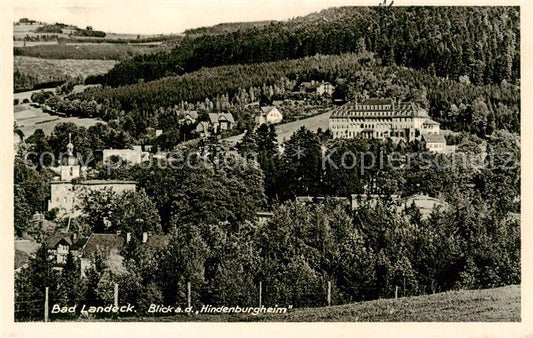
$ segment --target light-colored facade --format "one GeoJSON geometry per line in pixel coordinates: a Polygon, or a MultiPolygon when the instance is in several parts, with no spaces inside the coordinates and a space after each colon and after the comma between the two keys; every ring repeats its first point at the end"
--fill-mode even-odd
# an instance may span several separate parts
{"type": "Polygon", "coordinates": [[[126,161],[132,164],[138,164],[142,162],[142,152],[141,147],[137,147],[134,149],[103,149],[103,162],[105,163],[111,160],[111,157],[114,156],[119,157],[122,161],[126,161]]]}
{"type": "Polygon", "coordinates": [[[334,138],[353,138],[359,136],[366,138],[376,138],[381,139],[390,138],[396,141],[402,139],[407,141],[420,140],[421,136],[431,134],[437,135],[440,131],[439,123],[430,119],[426,111],[413,103],[396,103],[391,99],[369,99],[359,103],[348,103],[336,109],[331,115],[329,121],[329,128],[334,138]]]}
{"type": "Polygon", "coordinates": [[[262,125],[263,124],[275,124],[280,123],[283,119],[283,114],[276,107],[272,106],[268,106],[266,107],[262,107],[261,110],[262,111],[260,115],[256,118],[256,122],[258,126],[262,125]]]}
{"type": "Polygon", "coordinates": [[[420,194],[416,194],[403,199],[399,208],[402,211],[409,207],[413,205],[419,209],[422,219],[427,219],[431,214],[435,210],[445,211],[448,207],[447,203],[439,199],[431,197],[427,195],[420,194]]]}
{"type": "Polygon", "coordinates": [[[335,88],[331,83],[327,82],[324,82],[317,86],[316,90],[317,94],[321,96],[325,94],[329,95],[330,96],[332,95],[335,89],[335,88]]]}
{"type": "Polygon", "coordinates": [[[61,181],[57,181],[51,182],[51,197],[48,204],[48,211],[57,208],[59,217],[68,216],[75,217],[82,214],[81,209],[83,197],[84,194],[90,191],[102,191],[106,189],[109,189],[116,193],[120,193],[128,191],[136,191],[136,182],[132,181],[104,180],[87,180],[76,183],[61,181]]]}
{"type": "Polygon", "coordinates": [[[443,135],[424,135],[422,139],[425,145],[426,150],[433,152],[440,153],[444,153],[448,150],[447,149],[446,141],[443,135]]]}
{"type": "Polygon", "coordinates": [[[335,89],[335,88],[331,83],[322,81],[323,82],[319,82],[312,80],[314,81],[308,82],[304,82],[300,84],[299,89],[300,93],[315,94],[321,96],[326,94],[330,96],[332,95],[335,89]]]}

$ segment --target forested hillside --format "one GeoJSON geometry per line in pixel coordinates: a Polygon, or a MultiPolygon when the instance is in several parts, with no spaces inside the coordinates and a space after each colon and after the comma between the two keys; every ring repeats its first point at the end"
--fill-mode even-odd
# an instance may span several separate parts
{"type": "Polygon", "coordinates": [[[94,88],[70,97],[73,101],[66,101],[65,109],[75,101],[87,102],[94,100],[99,104],[95,115],[107,120],[121,117],[126,111],[132,118],[132,124],[139,125],[136,130],[144,130],[146,123],[156,127],[162,114],[159,110],[165,111],[176,105],[182,105],[186,102],[195,104],[194,109],[219,111],[229,108],[243,124],[246,117],[239,109],[263,96],[269,99],[282,97],[284,92],[291,91],[298,82],[313,80],[323,80],[335,83],[337,89],[333,96],[348,100],[359,100],[366,97],[394,97],[401,101],[413,101],[428,109],[431,115],[441,123],[445,129],[462,130],[482,134],[483,130],[489,134],[496,129],[505,129],[519,133],[520,125],[519,105],[520,85],[504,82],[497,84],[473,84],[467,79],[456,81],[431,75],[427,71],[395,66],[381,66],[369,52],[358,55],[346,54],[338,56],[318,56],[299,59],[246,65],[237,65],[208,68],[179,76],[115,88],[94,88]]]}
{"type": "Polygon", "coordinates": [[[383,65],[399,65],[417,68],[427,68],[431,74],[456,79],[466,74],[475,84],[509,82],[515,82],[519,77],[520,52],[519,9],[515,7],[345,7],[330,9],[301,18],[248,29],[239,30],[225,34],[190,35],[170,52],[139,56],[130,61],[119,64],[105,76],[104,83],[114,86],[135,83],[140,80],[148,81],[171,75],[194,71],[200,68],[239,63],[243,64],[299,58],[319,54],[336,54],[367,51],[374,52],[383,65]]]}

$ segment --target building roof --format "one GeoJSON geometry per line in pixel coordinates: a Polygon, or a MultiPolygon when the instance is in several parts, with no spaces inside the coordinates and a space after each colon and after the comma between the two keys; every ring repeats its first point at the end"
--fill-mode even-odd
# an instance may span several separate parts
{"type": "MultiPolygon", "coordinates": [[[[112,185],[129,184],[134,184],[138,183],[135,181],[115,180],[99,180],[96,179],[92,180],[88,180],[80,181],[75,184],[84,185],[107,185],[114,184],[112,185]]],[[[51,184],[73,184],[72,182],[68,181],[52,181],[51,184]]]]}
{"type": "Polygon", "coordinates": [[[347,118],[363,119],[401,117],[414,117],[429,118],[427,111],[421,108],[416,104],[412,102],[406,102],[396,103],[390,98],[373,98],[371,99],[366,99],[360,103],[354,102],[349,102],[335,109],[329,118],[336,118],[340,117],[347,118]]]}
{"type": "Polygon", "coordinates": [[[22,251],[31,256],[32,255],[38,250],[41,245],[40,244],[33,240],[15,240],[15,250],[17,250],[22,251]]]}
{"type": "Polygon", "coordinates": [[[18,269],[22,267],[29,262],[30,258],[30,256],[25,252],[21,250],[15,250],[15,259],[14,266],[15,264],[15,269],[18,269]]]}
{"type": "Polygon", "coordinates": [[[194,110],[188,110],[184,111],[181,111],[180,114],[185,117],[186,116],[188,115],[189,116],[193,119],[195,120],[198,119],[198,111],[194,110]]]}
{"type": "Polygon", "coordinates": [[[393,98],[368,98],[370,99],[366,99],[361,102],[361,105],[393,105],[394,103],[392,99],[393,98]]]}
{"type": "Polygon", "coordinates": [[[152,249],[158,249],[164,247],[168,245],[168,237],[164,235],[160,234],[153,234],[149,235],[147,240],[144,244],[147,248],[152,249]]]}
{"type": "Polygon", "coordinates": [[[441,124],[431,119],[426,119],[428,120],[425,120],[423,124],[432,125],[439,125],[441,124]]]}
{"type": "Polygon", "coordinates": [[[274,215],[273,212],[265,211],[260,211],[256,212],[256,215],[260,217],[272,217],[274,215]]]}
{"type": "Polygon", "coordinates": [[[442,204],[447,204],[444,201],[437,198],[432,197],[428,195],[420,194],[415,194],[408,196],[403,199],[405,202],[417,200],[426,200],[436,202],[442,204]]]}
{"type": "Polygon", "coordinates": [[[124,246],[125,239],[121,235],[115,234],[98,234],[94,233],[90,235],[90,236],[82,250],[82,256],[86,257],[91,255],[95,253],[100,250],[102,250],[107,253],[114,249],[120,252],[124,246]]]}
{"type": "Polygon", "coordinates": [[[201,121],[197,124],[196,129],[198,131],[207,131],[209,127],[209,123],[206,121],[201,121]]]}
{"type": "Polygon", "coordinates": [[[303,203],[309,203],[313,202],[313,197],[309,196],[296,196],[295,200],[298,202],[303,203]]]}
{"type": "Polygon", "coordinates": [[[59,233],[57,234],[53,234],[47,238],[45,242],[46,246],[46,248],[55,248],[61,241],[65,241],[70,247],[73,243],[70,234],[63,234],[59,233]]]}
{"type": "Polygon", "coordinates": [[[446,141],[443,135],[437,134],[425,134],[427,135],[423,135],[423,140],[427,143],[441,143],[445,144],[446,142],[446,141]]]}
{"type": "Polygon", "coordinates": [[[331,83],[322,81],[323,82],[314,81],[312,82],[303,82],[298,86],[302,89],[315,89],[322,85],[328,85],[332,86],[332,84],[331,83]]]}
{"type": "Polygon", "coordinates": [[[275,106],[264,106],[266,107],[261,107],[261,109],[263,112],[263,113],[267,114],[273,110],[278,108],[274,107],[275,106]]]}
{"type": "Polygon", "coordinates": [[[217,123],[221,120],[225,120],[231,123],[234,123],[234,119],[232,114],[230,113],[209,113],[209,118],[211,123],[217,123]]]}

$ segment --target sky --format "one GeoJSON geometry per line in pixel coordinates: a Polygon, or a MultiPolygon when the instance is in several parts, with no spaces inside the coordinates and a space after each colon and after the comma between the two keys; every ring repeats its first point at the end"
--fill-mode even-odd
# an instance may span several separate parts
{"type": "Polygon", "coordinates": [[[283,20],[305,15],[331,7],[351,5],[377,5],[380,0],[204,0],[74,0],[13,0],[13,21],[17,21],[22,17],[50,23],[58,22],[75,25],[79,27],[91,26],[96,30],[101,30],[109,33],[160,34],[181,33],[186,29],[213,25],[225,22],[234,22],[268,20],[283,20]]]}

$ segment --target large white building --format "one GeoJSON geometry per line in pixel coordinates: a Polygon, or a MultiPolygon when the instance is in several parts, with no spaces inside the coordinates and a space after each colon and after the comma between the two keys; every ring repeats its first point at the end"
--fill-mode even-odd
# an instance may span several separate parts
{"type": "Polygon", "coordinates": [[[348,103],[336,109],[331,115],[329,119],[329,127],[334,138],[353,138],[359,136],[366,138],[377,138],[379,139],[390,138],[396,141],[402,140],[411,141],[416,139],[420,140],[423,135],[438,135],[440,131],[439,123],[434,121],[430,118],[425,110],[413,103],[397,103],[390,99],[368,99],[360,103],[348,103]]]}
{"type": "Polygon", "coordinates": [[[59,179],[51,182],[51,196],[48,205],[48,210],[57,209],[59,217],[67,216],[74,217],[81,215],[81,204],[84,194],[89,191],[109,189],[117,193],[136,190],[136,182],[132,181],[108,180],[84,180],[84,173],[86,168],[80,166],[77,159],[73,156],[74,146],[70,140],[67,148],[68,158],[66,162],[55,169],[59,174],[59,179]]]}

